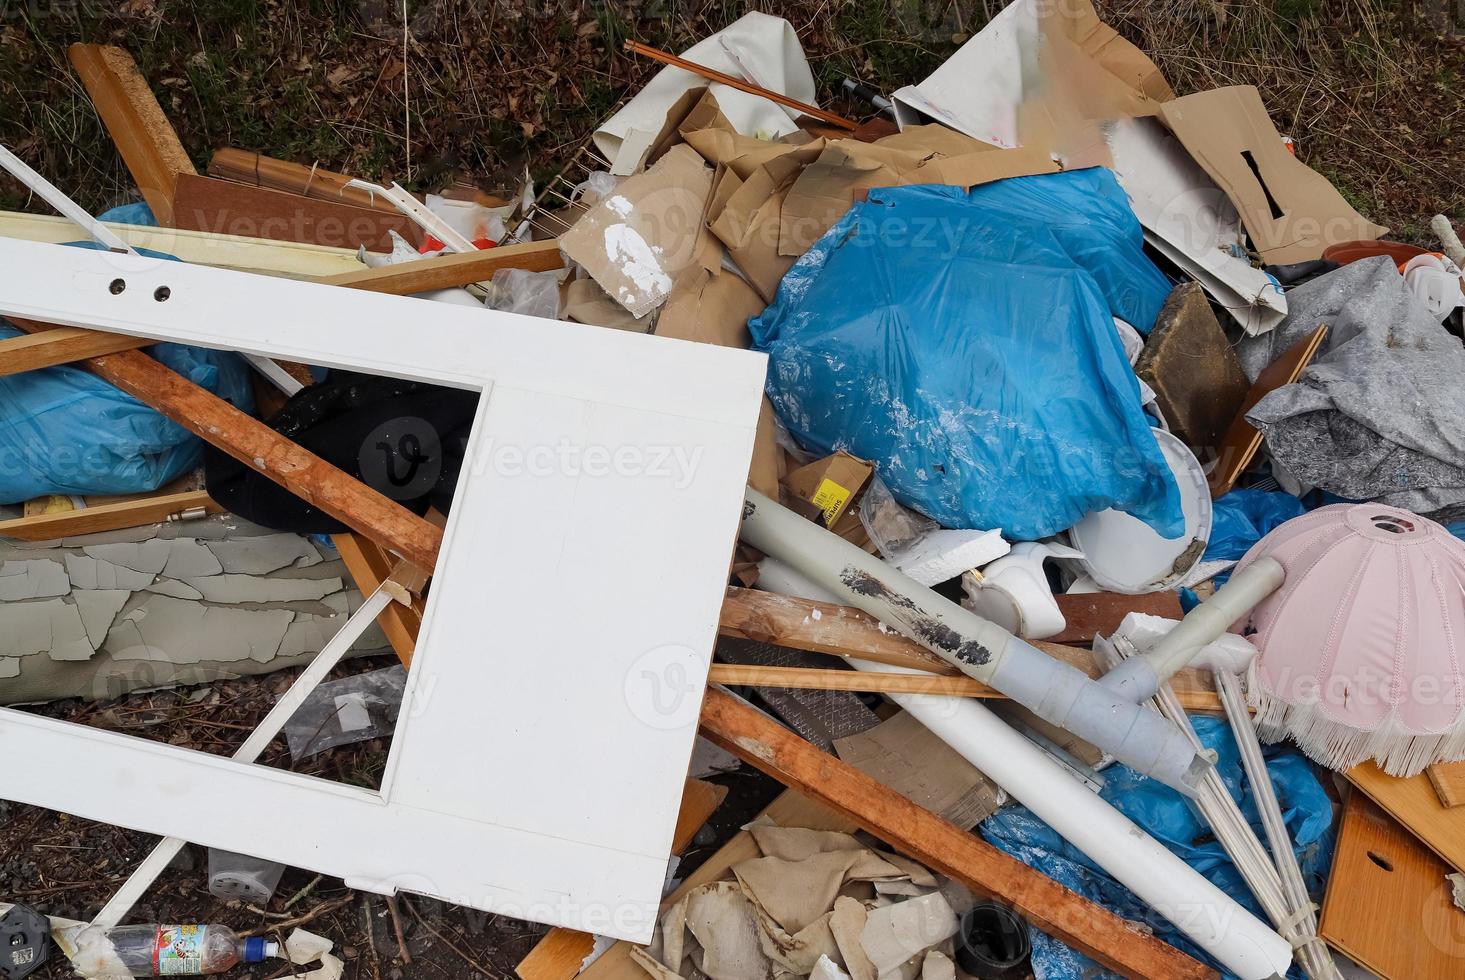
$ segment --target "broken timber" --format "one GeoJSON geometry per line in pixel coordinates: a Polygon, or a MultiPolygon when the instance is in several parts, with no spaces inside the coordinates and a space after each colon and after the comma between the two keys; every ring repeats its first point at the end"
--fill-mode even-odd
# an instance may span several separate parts
{"type": "Polygon", "coordinates": [[[149,340],[81,328],[58,327],[29,335],[0,340],[0,377],[67,363],[89,357],[141,348],[153,344],[149,340]]]}

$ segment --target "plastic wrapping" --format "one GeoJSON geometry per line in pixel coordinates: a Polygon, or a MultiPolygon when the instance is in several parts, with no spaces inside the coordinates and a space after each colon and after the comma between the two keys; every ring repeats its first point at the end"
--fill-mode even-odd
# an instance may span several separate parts
{"type": "Polygon", "coordinates": [[[1113,507],[1131,513],[1169,537],[1182,533],[1184,525],[1178,489],[1141,409],[1140,389],[1113,323],[1114,315],[1148,331],[1169,287],[1140,251],[1140,229],[1108,170],[1010,179],[968,191],[946,185],[876,189],[846,214],[784,277],[775,303],[748,324],[756,347],[770,354],[769,394],[782,421],[806,447],[823,455],[840,448],[872,461],[897,499],[949,527],[999,529],[1011,540],[1033,540],[1064,530],[1092,511],[1113,507]]]}
{"type": "Polygon", "coordinates": [[[1238,560],[1258,541],[1272,530],[1288,520],[1303,514],[1306,508],[1298,498],[1286,493],[1247,489],[1236,489],[1213,501],[1211,534],[1203,560],[1238,560]]]}
{"type": "MultiPolygon", "coordinates": [[[[1161,939],[1207,962],[1212,962],[1169,923],[1023,807],[1014,805],[1001,810],[979,825],[983,838],[1070,888],[1154,932],[1161,939]]],[[[1106,784],[1100,795],[1217,886],[1253,912],[1260,913],[1238,870],[1190,803],[1173,790],[1120,764],[1105,770],[1106,784]]],[[[1282,805],[1285,823],[1310,890],[1320,897],[1333,848],[1332,806],[1311,765],[1294,749],[1267,748],[1267,765],[1282,805]]],[[[1257,809],[1243,777],[1238,750],[1225,719],[1196,715],[1190,717],[1203,745],[1218,752],[1217,771],[1258,835],[1262,832],[1257,809]]],[[[1115,976],[1037,929],[1031,929],[1033,971],[1040,980],[1091,980],[1115,976]]],[[[1302,976],[1295,966],[1288,976],[1302,976]]]]}
{"type": "Polygon", "coordinates": [[[394,666],[322,684],[315,688],[285,725],[284,730],[293,760],[297,761],[330,748],[391,735],[395,727],[405,690],[406,672],[402,666],[394,666]]]}
{"type": "Polygon", "coordinates": [[[560,309],[560,285],[566,274],[565,270],[534,272],[521,269],[500,269],[493,274],[492,283],[495,288],[495,295],[491,305],[494,310],[558,320],[560,309]]]}
{"type": "MultiPolygon", "coordinates": [[[[80,367],[59,366],[0,377],[0,503],[15,503],[46,494],[124,494],[149,492],[199,465],[203,442],[176,423],[80,367]]],[[[214,393],[246,412],[254,410],[246,362],[237,354],[163,342],[147,349],[148,354],[186,379],[214,393]]],[[[22,335],[22,331],[0,320],[0,339],[22,335]]],[[[157,252],[142,252],[152,257],[172,259],[157,252]]]]}

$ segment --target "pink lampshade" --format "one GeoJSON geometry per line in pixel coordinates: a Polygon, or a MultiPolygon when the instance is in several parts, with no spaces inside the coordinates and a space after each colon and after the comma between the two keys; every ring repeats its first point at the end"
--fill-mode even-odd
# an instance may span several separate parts
{"type": "Polygon", "coordinates": [[[1432,763],[1465,758],[1465,577],[1465,545],[1436,523],[1405,510],[1372,504],[1327,506],[1285,523],[1257,543],[1241,560],[1239,568],[1266,554],[1278,560],[1287,572],[1283,586],[1253,610],[1250,621],[1259,655],[1247,680],[1260,736],[1272,742],[1290,735],[1311,758],[1334,769],[1347,769],[1372,757],[1390,775],[1413,775],[1432,763]]]}

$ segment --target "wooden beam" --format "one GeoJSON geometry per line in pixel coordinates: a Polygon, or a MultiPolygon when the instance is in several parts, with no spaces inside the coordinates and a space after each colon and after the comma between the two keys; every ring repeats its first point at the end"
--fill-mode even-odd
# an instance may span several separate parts
{"type": "Polygon", "coordinates": [[[151,345],[153,341],[116,334],[111,334],[81,328],[58,327],[38,333],[0,340],[0,377],[72,362],[94,356],[136,349],[151,345]]]}
{"type": "MultiPolygon", "coordinates": [[[[441,529],[357,480],[139,351],[127,351],[87,359],[78,363],[120,389],[136,397],[250,467],[421,568],[433,569],[442,538],[441,529]]],[[[45,330],[44,326],[18,317],[10,321],[26,332],[45,330]]]]}
{"type": "MultiPolygon", "coordinates": [[[[364,536],[353,533],[343,533],[331,537],[341,558],[358,589],[363,595],[370,595],[385,579],[391,568],[391,560],[377,544],[364,536]]],[[[415,595],[410,606],[392,602],[378,617],[378,621],[397,655],[404,665],[410,666],[416,638],[420,628],[424,605],[421,596],[415,595]]]]}
{"type": "MultiPolygon", "coordinates": [[[[854,608],[730,586],[722,608],[720,634],[845,658],[855,658],[948,676],[958,675],[958,670],[912,640],[880,624],[877,620],[854,608]]],[[[1222,709],[1211,677],[1206,672],[1187,667],[1170,679],[1173,688],[1185,709],[1219,714],[1222,709]]],[[[1033,644],[1045,653],[1096,677],[1099,673],[1089,650],[1038,640],[1033,644]]]]}
{"type": "Polygon", "coordinates": [[[131,175],[160,224],[170,226],[173,222],[173,200],[178,178],[182,175],[197,175],[196,170],[153,93],[131,56],[124,49],[103,45],[75,43],[68,50],[68,56],[131,175]]]}
{"type": "MultiPolygon", "coordinates": [[[[556,926],[517,964],[516,973],[524,980],[571,980],[579,974],[581,965],[594,947],[595,937],[590,934],[556,926]]],[[[727,787],[695,779],[688,779],[682,800],[674,833],[672,854],[680,855],[689,847],[694,836],[715,811],[727,794],[727,787]]]]}
{"type": "Polygon", "coordinates": [[[1109,636],[1116,630],[1125,616],[1132,611],[1177,620],[1183,617],[1177,592],[1166,591],[1134,595],[1104,592],[1055,595],[1059,609],[1065,620],[1065,628],[1059,634],[1048,638],[1051,643],[1088,645],[1098,635],[1109,636]]]}
{"type": "Polygon", "coordinates": [[[203,491],[187,491],[93,505],[79,510],[22,517],[0,522],[0,536],[25,541],[43,541],[104,531],[141,526],[161,522],[184,513],[202,508],[208,514],[222,513],[223,509],[203,491]]]}
{"type": "Polygon", "coordinates": [[[395,207],[388,201],[361,188],[345,186],[352,177],[317,167],[269,157],[256,152],[230,147],[216,149],[208,164],[207,171],[210,176],[239,183],[266,188],[321,200],[342,203],[397,214],[395,207]]]}
{"type": "Polygon", "coordinates": [[[295,195],[194,174],[187,174],[176,177],[170,225],[181,229],[354,249],[361,245],[374,252],[389,252],[393,246],[389,232],[394,231],[412,244],[419,245],[423,237],[420,228],[403,215],[295,195]]]}
{"type": "Polygon", "coordinates": [[[898,851],[958,881],[975,892],[1008,903],[1045,932],[1121,974],[1141,980],[1215,977],[1214,971],[1175,948],[1135,929],[1113,912],[1077,894],[982,840],[933,814],[846,763],[822,751],[730,695],[709,688],[701,712],[701,727],[707,737],[767,774],[845,816],[898,851]]]}
{"type": "Polygon", "coordinates": [[[326,277],[320,281],[328,284],[400,295],[465,285],[491,279],[494,273],[502,269],[522,269],[530,271],[548,271],[564,268],[564,259],[556,239],[551,239],[469,252],[445,255],[326,277]]]}

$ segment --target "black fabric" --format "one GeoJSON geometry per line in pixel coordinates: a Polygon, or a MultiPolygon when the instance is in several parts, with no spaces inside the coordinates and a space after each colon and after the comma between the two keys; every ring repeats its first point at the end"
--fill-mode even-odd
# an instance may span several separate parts
{"type": "MultiPolygon", "coordinates": [[[[336,372],[330,379],[302,390],[267,422],[268,426],[419,515],[433,507],[448,512],[478,400],[478,393],[374,376],[336,372]]],[[[264,527],[298,533],[341,533],[346,526],[272,481],[265,475],[209,445],[204,460],[206,488],[211,498],[229,511],[264,527]]]]}

